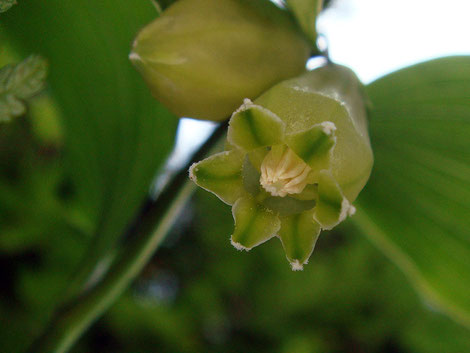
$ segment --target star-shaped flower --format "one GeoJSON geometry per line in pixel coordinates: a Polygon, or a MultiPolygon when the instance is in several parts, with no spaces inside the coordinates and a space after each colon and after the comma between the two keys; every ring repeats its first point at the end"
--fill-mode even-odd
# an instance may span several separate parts
{"type": "Polygon", "coordinates": [[[279,236],[293,270],[301,270],[310,257],[321,229],[331,229],[356,211],[352,204],[368,179],[372,165],[372,154],[366,128],[365,111],[358,81],[350,70],[336,65],[329,65],[294,79],[283,82],[272,88],[254,102],[246,99],[240,108],[234,112],[230,120],[227,139],[227,150],[194,164],[190,169],[190,178],[199,186],[213,193],[226,203],[231,205],[236,227],[231,237],[232,244],[239,250],[249,250],[275,236],[279,236]]]}

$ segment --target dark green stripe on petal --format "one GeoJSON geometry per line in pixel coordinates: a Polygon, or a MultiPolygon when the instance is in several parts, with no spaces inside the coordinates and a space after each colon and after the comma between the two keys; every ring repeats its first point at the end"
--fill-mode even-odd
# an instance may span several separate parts
{"type": "Polygon", "coordinates": [[[247,151],[262,147],[281,143],[283,139],[285,127],[284,123],[280,118],[270,111],[260,106],[255,105],[248,100],[246,100],[239,110],[234,113],[230,121],[230,125],[228,131],[228,139],[230,143],[238,147],[247,151]]]}
{"type": "Polygon", "coordinates": [[[315,206],[316,202],[315,200],[302,200],[296,199],[292,197],[286,196],[284,197],[270,196],[262,201],[265,206],[270,209],[278,213],[282,216],[287,216],[305,211],[311,209],[315,206]]]}
{"type": "Polygon", "coordinates": [[[267,209],[255,201],[252,197],[247,195],[239,199],[233,206],[232,211],[235,222],[235,229],[231,239],[232,245],[240,250],[248,250],[268,240],[277,234],[280,228],[280,221],[276,213],[267,209]]]}
{"type": "Polygon", "coordinates": [[[294,271],[303,269],[303,265],[306,264],[313,251],[320,232],[320,225],[314,221],[313,216],[311,211],[307,211],[302,213],[286,217],[281,218],[281,228],[279,232],[279,236],[285,251],[286,256],[294,271]]]}
{"type": "Polygon", "coordinates": [[[243,184],[246,191],[255,196],[259,193],[260,189],[260,173],[252,164],[248,155],[245,155],[242,171],[243,184]]]}
{"type": "Polygon", "coordinates": [[[323,123],[315,125],[312,128],[293,134],[286,136],[286,144],[307,164],[314,170],[328,169],[331,152],[336,143],[336,138],[334,132],[336,128],[334,124],[330,122],[323,122],[323,123]]]}
{"type": "Polygon", "coordinates": [[[344,220],[349,215],[354,213],[355,209],[343,195],[342,191],[337,183],[328,171],[321,171],[319,176],[318,187],[318,197],[316,206],[314,212],[314,219],[320,224],[322,229],[331,229],[344,220]]]}
{"type": "Polygon", "coordinates": [[[219,153],[212,156],[192,165],[190,169],[190,178],[199,186],[213,193],[226,203],[232,204],[244,194],[242,175],[243,154],[238,150],[232,150],[219,153]]]}

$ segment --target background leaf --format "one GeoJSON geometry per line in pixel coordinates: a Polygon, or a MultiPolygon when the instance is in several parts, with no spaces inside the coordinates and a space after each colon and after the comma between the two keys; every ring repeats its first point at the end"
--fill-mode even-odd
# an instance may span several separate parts
{"type": "Polygon", "coordinates": [[[11,7],[17,3],[16,0],[0,0],[0,13],[5,12],[11,8],[11,7]]]}
{"type": "Polygon", "coordinates": [[[372,241],[399,265],[429,304],[446,312],[470,328],[470,57],[450,57],[431,61],[398,71],[374,82],[367,87],[372,106],[370,129],[375,156],[375,164],[372,176],[360,198],[361,212],[353,218],[372,241]]]}
{"type": "Polygon", "coordinates": [[[24,2],[23,6],[14,8],[2,16],[7,39],[19,53],[39,52],[50,62],[50,89],[62,114],[65,131],[66,160],[82,204],[89,217],[94,223],[97,242],[94,248],[98,252],[107,248],[120,236],[140,205],[148,189],[153,176],[172,145],[177,120],[152,98],[142,80],[132,67],[128,59],[132,39],[140,28],[158,15],[150,1],[107,0],[96,2],[64,1],[54,0],[45,2],[37,0],[24,2]]]}
{"type": "Polygon", "coordinates": [[[26,111],[25,100],[29,99],[39,92],[43,88],[47,72],[47,64],[45,60],[39,56],[32,55],[16,65],[11,64],[5,66],[0,69],[0,121],[7,121],[14,117],[22,115],[26,111]]]}

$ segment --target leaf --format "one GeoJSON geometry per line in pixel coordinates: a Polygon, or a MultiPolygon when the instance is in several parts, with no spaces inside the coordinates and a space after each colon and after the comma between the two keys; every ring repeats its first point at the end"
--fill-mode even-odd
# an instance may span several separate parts
{"type": "Polygon", "coordinates": [[[157,15],[155,9],[149,1],[102,0],[98,2],[66,1],[54,0],[48,1],[34,0],[29,2],[21,11],[10,11],[2,16],[2,31],[14,48],[23,53],[39,52],[49,59],[51,70],[48,82],[54,99],[58,104],[65,132],[66,164],[72,177],[83,208],[94,225],[95,243],[92,249],[98,254],[109,250],[121,235],[137,211],[148,191],[153,177],[173,144],[177,119],[152,98],[140,76],[133,68],[128,59],[131,43],[138,30],[157,15]]]}
{"type": "Polygon", "coordinates": [[[0,13],[7,12],[5,11],[9,10],[12,6],[17,4],[16,0],[0,0],[0,13]]]}
{"type": "Polygon", "coordinates": [[[8,121],[12,118],[22,115],[26,111],[25,102],[38,93],[43,88],[47,74],[47,62],[39,56],[35,55],[31,55],[23,61],[15,65],[11,64],[0,69],[0,121],[8,121]]]}
{"type": "Polygon", "coordinates": [[[369,183],[360,197],[361,212],[353,218],[371,240],[402,268],[416,288],[429,303],[470,327],[470,96],[470,57],[448,57],[427,62],[398,71],[370,84],[367,88],[373,107],[371,114],[370,127],[376,163],[369,183]]]}

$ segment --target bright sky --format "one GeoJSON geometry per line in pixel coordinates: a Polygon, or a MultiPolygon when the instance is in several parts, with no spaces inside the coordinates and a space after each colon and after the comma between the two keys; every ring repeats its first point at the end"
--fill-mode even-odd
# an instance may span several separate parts
{"type": "MultiPolygon", "coordinates": [[[[403,67],[422,61],[441,56],[464,54],[470,55],[470,0],[335,0],[330,8],[323,13],[318,22],[318,31],[326,36],[330,57],[334,62],[348,66],[353,69],[364,83],[368,83],[379,77],[403,67]]],[[[182,119],[179,127],[177,145],[171,161],[176,165],[182,164],[189,154],[206,139],[212,130],[213,123],[182,119]]]]}
{"type": "Polygon", "coordinates": [[[462,0],[334,0],[331,8],[325,11],[319,19],[317,26],[319,31],[327,37],[330,57],[335,62],[351,67],[366,84],[375,79],[399,68],[435,57],[462,54],[470,54],[470,1],[462,0]]]}

